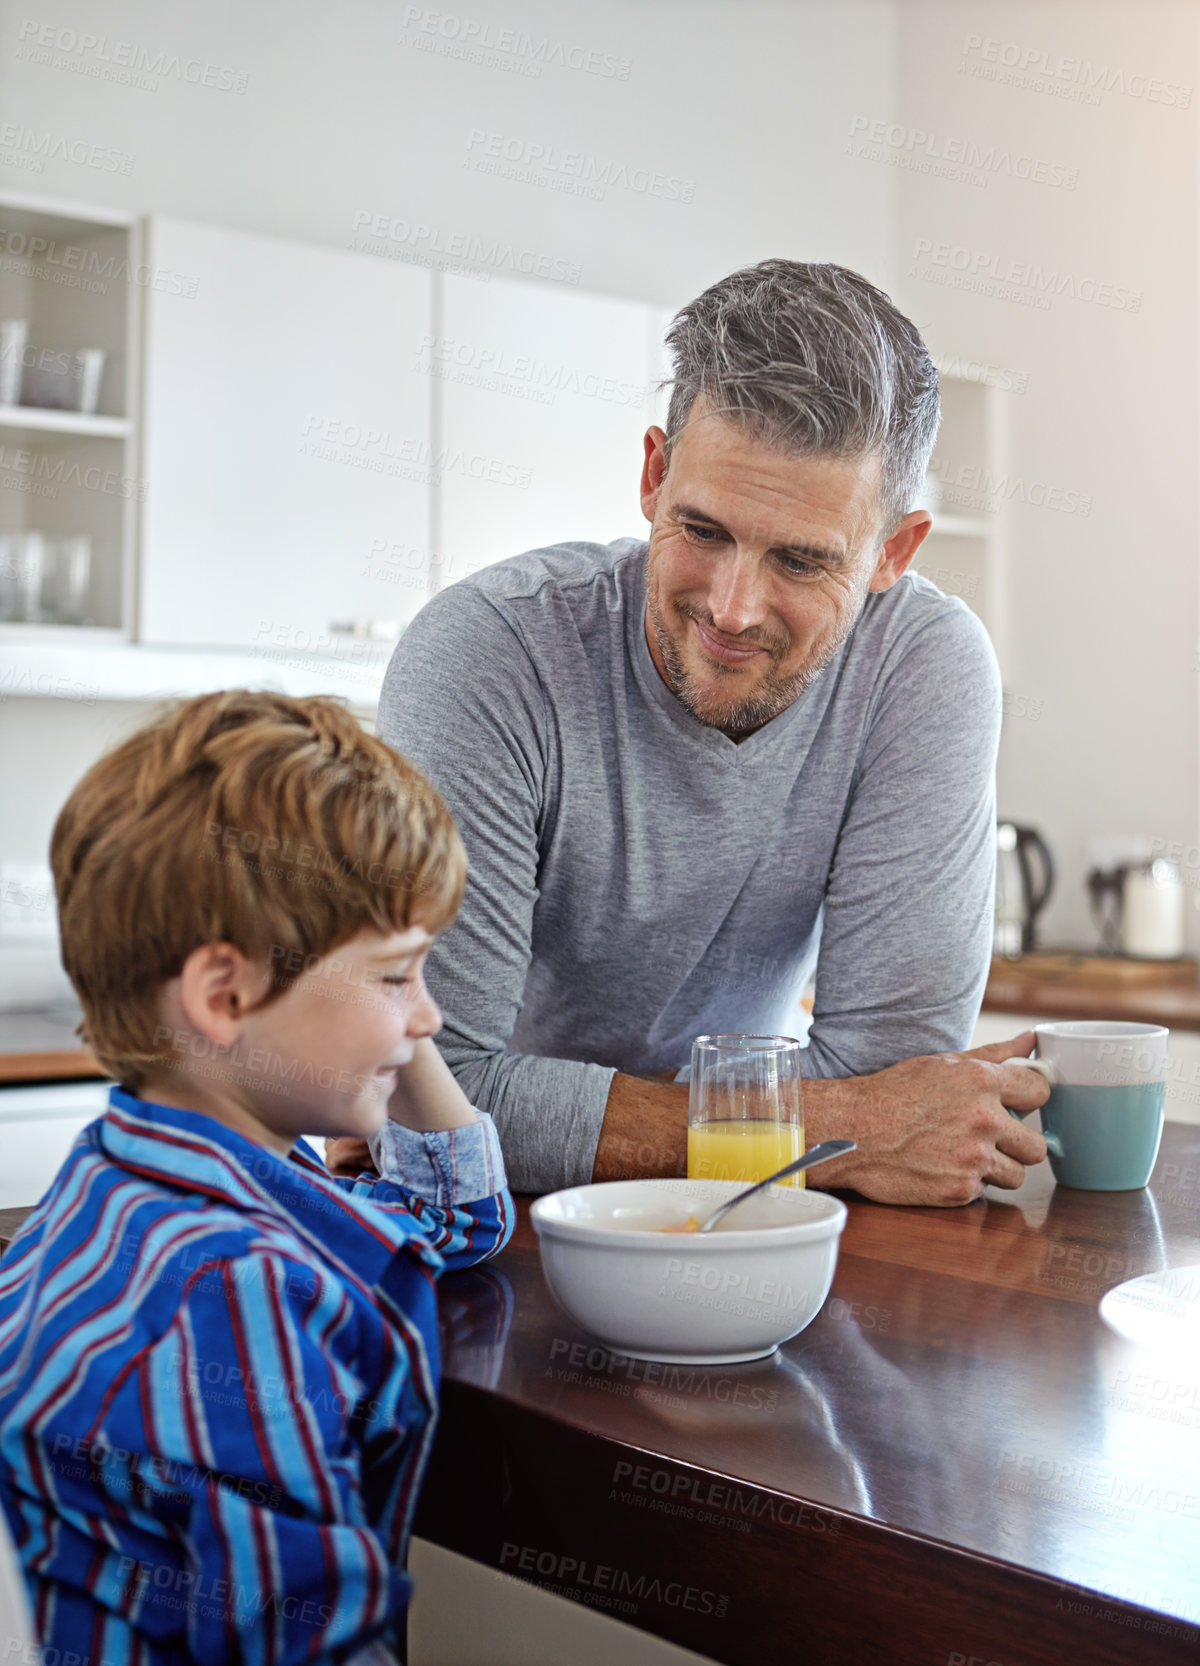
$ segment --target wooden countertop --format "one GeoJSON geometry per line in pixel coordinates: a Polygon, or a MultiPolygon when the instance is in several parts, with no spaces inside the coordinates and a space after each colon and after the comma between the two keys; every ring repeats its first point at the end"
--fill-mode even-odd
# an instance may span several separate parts
{"type": "Polygon", "coordinates": [[[994,959],[982,1006],[983,1012],[1033,1014],[1045,1019],[1106,1019],[1161,1024],[1177,1030],[1200,1031],[1200,983],[1195,962],[1155,963],[1126,961],[1082,954],[1049,953],[1024,956],[1017,960],[994,959]]]}
{"type": "Polygon", "coordinates": [[[102,1078],[105,1073],[90,1052],[82,1046],[75,1032],[82,1014],[76,1009],[63,1006],[0,1013],[0,1083],[30,1083],[53,1080],[102,1078]]]}
{"type": "MultiPolygon", "coordinates": [[[[1195,1666],[1200,1650],[1200,1360],[1151,1355],[1111,1333],[1098,1317],[1099,1298],[1118,1282],[1166,1267],[1200,1278],[1200,1129],[1168,1124],[1150,1188],[1121,1194],[1056,1189],[1047,1164],[1031,1170],[1017,1193],[997,1191],[961,1210],[887,1208],[852,1197],[832,1293],[815,1321],[770,1359],[736,1367],[652,1365],[609,1352],[559,1312],[545,1286],[525,1199],[513,1243],[487,1267],[442,1278],[439,1290],[445,1380],[437,1435],[416,1529],[437,1543],[734,1666],[797,1659],[798,1636],[806,1666],[1020,1661],[1021,1666],[1195,1666]]],[[[27,1211],[5,1213],[1,1236],[27,1211]]]]}
{"type": "Polygon", "coordinates": [[[1056,1188],[1047,1164],[1030,1171],[1018,1193],[996,1191],[962,1210],[886,1208],[852,1197],[832,1294],[817,1319],[770,1360],[734,1367],[652,1365],[609,1352],[559,1311],[546,1289],[524,1203],[516,1238],[494,1264],[442,1280],[444,1404],[416,1530],[444,1546],[732,1665],[801,1659],[811,1666],[869,1660],[877,1666],[973,1660],[1037,1666],[1195,1666],[1200,1650],[1200,1361],[1155,1359],[1108,1331],[1096,1309],[1107,1288],[1163,1266],[1200,1269],[1200,1129],[1168,1124],[1150,1189],[1109,1195],[1056,1188]]]}

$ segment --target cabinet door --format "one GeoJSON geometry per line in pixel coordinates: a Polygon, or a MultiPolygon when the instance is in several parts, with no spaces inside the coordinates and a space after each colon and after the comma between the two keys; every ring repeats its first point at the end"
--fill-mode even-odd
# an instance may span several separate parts
{"type": "Polygon", "coordinates": [[[0,1209],[34,1205],[45,1193],[81,1130],[106,1111],[110,1084],[105,1081],[20,1086],[0,1089],[0,1146],[5,1158],[0,1170],[0,1209]]]}
{"type": "Polygon", "coordinates": [[[653,326],[660,312],[644,304],[545,286],[451,275],[444,277],[440,326],[421,358],[439,388],[442,461],[438,544],[443,585],[516,552],[562,540],[607,540],[646,533],[638,497],[644,430],[656,419],[651,380],[653,326]]]}
{"type": "Polygon", "coordinates": [[[374,624],[377,637],[404,623],[428,597],[430,480],[430,378],[418,360],[431,320],[431,276],[423,270],[342,251],[157,217],[149,222],[149,265],[157,277],[147,296],[144,429],[147,494],[141,522],[140,636],[148,642],[255,646],[265,655],[338,647],[335,623],[374,624]]]}

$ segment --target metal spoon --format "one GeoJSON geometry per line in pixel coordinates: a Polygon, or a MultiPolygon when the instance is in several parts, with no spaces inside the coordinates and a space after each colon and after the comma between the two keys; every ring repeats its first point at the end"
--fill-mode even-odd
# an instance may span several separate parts
{"type": "Polygon", "coordinates": [[[830,1140],[817,1145],[801,1157],[759,1182],[744,1190],[717,1208],[697,1230],[700,1234],[710,1231],[723,1216],[762,1189],[787,1177],[823,1162],[843,1155],[856,1149],[856,1142],[849,1140],[830,1140]]]}

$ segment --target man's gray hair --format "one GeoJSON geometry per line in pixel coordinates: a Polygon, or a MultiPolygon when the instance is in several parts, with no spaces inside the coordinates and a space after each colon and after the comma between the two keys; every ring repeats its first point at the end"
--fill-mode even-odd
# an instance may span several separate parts
{"type": "Polygon", "coordinates": [[[881,456],[882,535],[888,536],[907,512],[920,488],[938,430],[940,407],[937,371],[917,329],[879,288],[843,266],[770,259],[726,276],[678,312],[666,336],[675,368],[667,422],[667,460],[697,398],[752,436],[791,455],[881,456]]]}

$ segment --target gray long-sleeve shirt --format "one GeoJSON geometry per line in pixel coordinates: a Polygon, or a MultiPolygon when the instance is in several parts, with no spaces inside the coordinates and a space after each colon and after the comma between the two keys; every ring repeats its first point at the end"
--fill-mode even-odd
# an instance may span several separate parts
{"type": "Polygon", "coordinates": [[[514,1189],[540,1190],[589,1181],[613,1071],[650,1075],[686,1066],[696,1034],[721,1031],[804,1034],[799,996],[815,965],[815,1003],[803,1068],[808,1077],[861,1075],[908,1057],[966,1046],[980,1006],[990,954],[994,879],[994,769],[1001,714],[1000,679],[987,633],[963,603],[910,573],[889,591],[870,595],[849,638],[792,707],[738,744],[690,715],[660,679],[644,634],[646,544],[626,538],[608,546],[568,543],[506,559],[437,594],[414,620],[396,648],[380,698],[379,733],[433,779],[456,817],[471,868],[461,915],[430,952],[427,983],[445,1018],[438,1044],[470,1100],[495,1116],[514,1189]]]}

